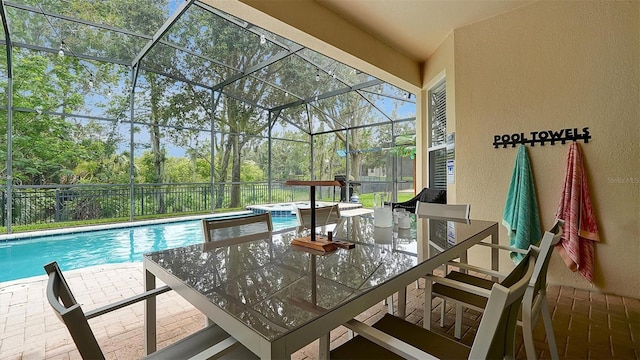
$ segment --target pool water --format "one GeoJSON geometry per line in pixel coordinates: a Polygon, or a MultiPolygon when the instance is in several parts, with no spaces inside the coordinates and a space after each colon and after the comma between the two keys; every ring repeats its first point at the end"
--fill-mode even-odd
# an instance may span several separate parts
{"type": "MultiPolygon", "coordinates": [[[[43,265],[56,260],[63,270],[69,270],[104,264],[134,262],[141,262],[144,253],[194,244],[203,242],[200,219],[190,221],[132,227],[48,236],[19,240],[0,241],[0,282],[14,280],[44,274],[43,265]]],[[[272,217],[274,231],[297,226],[296,216],[279,217],[272,217]]]]}

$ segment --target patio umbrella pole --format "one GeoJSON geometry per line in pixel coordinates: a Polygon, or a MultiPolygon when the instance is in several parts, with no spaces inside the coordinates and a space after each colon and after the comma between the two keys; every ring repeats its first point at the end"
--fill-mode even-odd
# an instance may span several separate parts
{"type": "Polygon", "coordinates": [[[344,186],[345,183],[341,181],[313,181],[291,180],[287,180],[284,185],[293,186],[310,186],[311,225],[311,232],[310,236],[301,237],[292,240],[291,244],[323,252],[328,252],[336,250],[339,247],[347,249],[354,248],[355,244],[343,241],[333,241],[325,236],[318,237],[316,233],[316,217],[315,186],[344,186]]]}

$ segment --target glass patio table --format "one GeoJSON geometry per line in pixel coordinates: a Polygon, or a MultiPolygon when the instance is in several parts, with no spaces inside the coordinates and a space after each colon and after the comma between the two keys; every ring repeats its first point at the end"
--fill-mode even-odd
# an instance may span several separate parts
{"type": "MultiPolygon", "coordinates": [[[[319,232],[333,231],[334,238],[354,242],[356,248],[323,253],[290,245],[292,239],[310,234],[310,229],[299,228],[253,236],[242,241],[220,244],[213,242],[171,249],[145,254],[143,262],[145,290],[155,289],[156,278],[161,280],[250,350],[262,359],[276,359],[289,358],[291,354],[315,340],[320,339],[320,358],[327,358],[329,351],[329,332],[396,292],[400,291],[399,304],[405,300],[403,295],[406,286],[446,262],[462,255],[470,247],[488,237],[494,243],[498,243],[498,226],[496,222],[478,220],[458,221],[442,218],[412,217],[411,229],[375,228],[371,215],[343,218],[336,224],[317,228],[319,232]]],[[[145,301],[145,343],[147,354],[156,350],[156,310],[155,297],[145,301]]],[[[497,270],[497,256],[493,256],[493,267],[497,270]]]]}

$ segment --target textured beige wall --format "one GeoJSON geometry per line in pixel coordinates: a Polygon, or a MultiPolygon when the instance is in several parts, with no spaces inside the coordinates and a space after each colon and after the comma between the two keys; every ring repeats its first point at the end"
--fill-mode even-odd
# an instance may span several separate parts
{"type": "MultiPolygon", "coordinates": [[[[473,217],[497,220],[501,218],[516,153],[516,148],[493,149],[493,134],[499,134],[589,127],[593,139],[587,144],[581,143],[593,203],[600,230],[601,242],[596,247],[596,271],[594,285],[590,284],[577,273],[570,272],[555,254],[549,272],[549,282],[636,297],[640,297],[640,93],[640,2],[607,2],[603,1],[557,2],[542,1],[455,31],[455,109],[457,185],[457,203],[471,202],[473,217]]],[[[529,147],[529,152],[536,184],[543,228],[548,228],[552,224],[562,188],[568,145],[529,147]]],[[[501,229],[501,243],[509,242],[506,231],[501,229]]],[[[500,262],[506,267],[512,266],[505,256],[500,262]]]]}

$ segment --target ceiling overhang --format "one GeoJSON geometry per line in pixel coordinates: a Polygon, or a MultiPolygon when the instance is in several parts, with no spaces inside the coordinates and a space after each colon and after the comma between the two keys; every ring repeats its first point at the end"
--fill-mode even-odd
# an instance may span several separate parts
{"type": "Polygon", "coordinates": [[[454,30],[468,25],[527,5],[540,0],[466,0],[444,1],[389,0],[205,0],[219,8],[303,45],[392,84],[415,93],[422,87],[422,68],[429,58],[454,30]]]}
{"type": "Polygon", "coordinates": [[[202,1],[231,14],[287,38],[300,44],[394,85],[416,93],[421,87],[421,64],[386,44],[313,0],[275,1],[251,0],[202,0],[202,1]]]}

